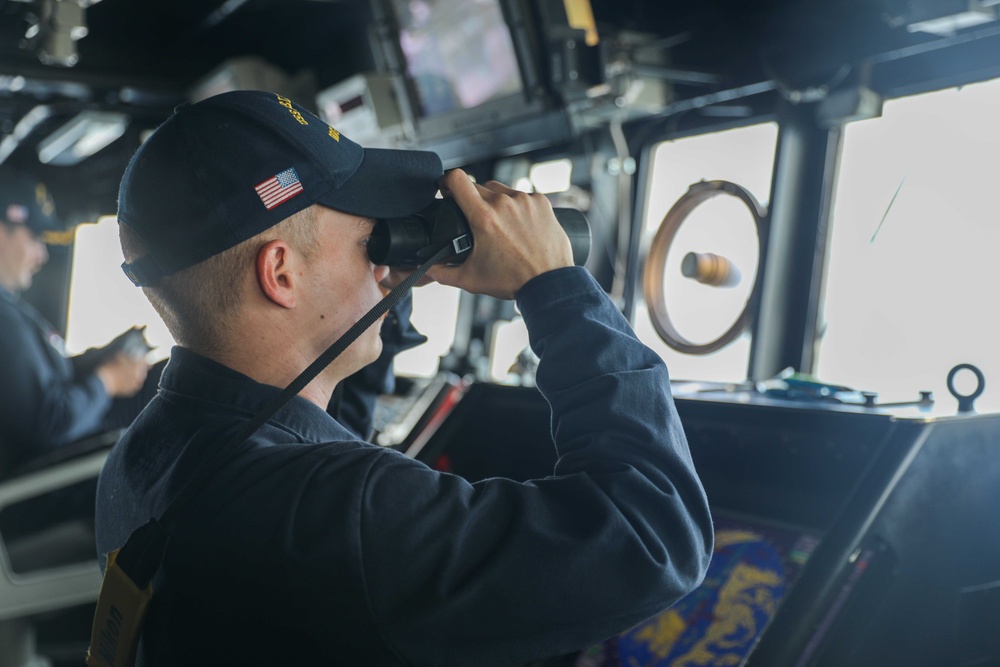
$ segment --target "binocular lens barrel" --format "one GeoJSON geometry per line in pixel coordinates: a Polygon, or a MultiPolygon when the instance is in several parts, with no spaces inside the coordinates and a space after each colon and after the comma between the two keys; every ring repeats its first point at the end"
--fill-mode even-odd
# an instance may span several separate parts
{"type": "MultiPolygon", "coordinates": [[[[410,216],[377,220],[367,247],[370,259],[375,264],[403,268],[414,268],[420,265],[446,244],[452,243],[455,252],[440,263],[457,265],[465,261],[474,242],[467,220],[455,201],[448,198],[436,200],[423,211],[410,216]]],[[[570,239],[575,264],[581,266],[586,263],[591,248],[591,230],[585,215],[576,209],[564,208],[553,208],[556,218],[570,239]]]]}

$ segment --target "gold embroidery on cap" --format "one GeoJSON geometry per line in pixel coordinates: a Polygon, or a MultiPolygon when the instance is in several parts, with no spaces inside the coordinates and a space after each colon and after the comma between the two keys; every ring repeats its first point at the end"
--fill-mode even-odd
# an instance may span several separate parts
{"type": "Polygon", "coordinates": [[[339,142],[341,134],[337,130],[332,127],[329,127],[329,131],[328,132],[329,136],[333,138],[335,141],[339,142]]]}
{"type": "Polygon", "coordinates": [[[295,109],[290,99],[279,95],[276,95],[279,104],[287,108],[300,124],[304,125],[308,125],[309,123],[297,109],[295,109]]]}
{"type": "Polygon", "coordinates": [[[44,184],[38,183],[35,190],[36,203],[39,205],[44,215],[51,216],[54,214],[54,203],[44,184]]]}
{"type": "Polygon", "coordinates": [[[71,227],[70,229],[63,231],[47,231],[42,234],[42,239],[46,244],[51,245],[67,246],[73,244],[75,240],[76,227],[71,227]]]}

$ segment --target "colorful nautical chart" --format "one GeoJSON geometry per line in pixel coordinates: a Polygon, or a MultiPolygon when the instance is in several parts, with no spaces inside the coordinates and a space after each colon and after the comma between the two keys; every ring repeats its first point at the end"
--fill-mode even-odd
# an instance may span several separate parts
{"type": "Polygon", "coordinates": [[[705,580],[701,586],[669,609],[608,641],[584,651],[577,658],[575,667],[736,667],[743,664],[762,631],[776,612],[780,603],[818,542],[815,537],[796,531],[759,526],[717,518],[715,551],[705,580]]]}

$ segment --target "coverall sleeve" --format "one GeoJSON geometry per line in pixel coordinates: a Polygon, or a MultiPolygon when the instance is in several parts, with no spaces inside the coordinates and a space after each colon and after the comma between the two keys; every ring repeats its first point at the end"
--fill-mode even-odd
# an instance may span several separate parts
{"type": "Polygon", "coordinates": [[[404,663],[415,665],[513,665],[580,649],[621,632],[667,608],[696,587],[704,577],[712,553],[713,529],[706,496],[695,470],[670,391],[667,369],[660,358],[637,339],[626,321],[586,270],[574,267],[543,274],[524,287],[518,297],[533,348],[541,359],[536,380],[552,411],[552,433],[558,457],[552,476],[523,483],[497,478],[471,484],[456,476],[433,471],[395,452],[385,452],[369,474],[359,524],[364,575],[373,619],[404,663]]]}
{"type": "Polygon", "coordinates": [[[73,378],[69,361],[42,347],[44,343],[25,321],[10,313],[1,313],[0,329],[3,333],[0,343],[0,382],[4,395],[0,403],[0,426],[3,430],[3,464],[12,466],[34,456],[40,455],[98,430],[112,401],[97,375],[89,374],[79,380],[73,378]]]}

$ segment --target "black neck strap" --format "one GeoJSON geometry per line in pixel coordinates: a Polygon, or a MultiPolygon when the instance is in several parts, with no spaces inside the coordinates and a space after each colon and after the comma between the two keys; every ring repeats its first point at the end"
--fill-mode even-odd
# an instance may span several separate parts
{"type": "Polygon", "coordinates": [[[214,451],[210,457],[203,462],[160,518],[160,523],[167,527],[180,510],[203,488],[210,478],[234,452],[289,401],[297,395],[365,331],[400,301],[418,280],[437,262],[454,252],[451,244],[449,243],[401,282],[282,390],[271,399],[251,420],[247,422],[223,445],[214,451]]]}

